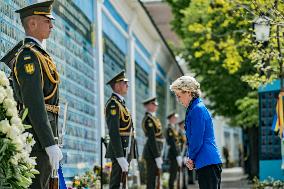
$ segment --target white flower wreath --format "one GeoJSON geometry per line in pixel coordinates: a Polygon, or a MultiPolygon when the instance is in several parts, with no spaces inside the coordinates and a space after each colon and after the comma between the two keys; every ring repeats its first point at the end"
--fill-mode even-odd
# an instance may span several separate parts
{"type": "Polygon", "coordinates": [[[0,71],[0,188],[26,189],[31,185],[34,175],[39,173],[35,168],[36,162],[34,157],[30,157],[32,147],[35,143],[32,135],[24,130],[31,127],[27,125],[24,125],[19,117],[17,109],[17,104],[13,96],[13,91],[9,84],[10,84],[8,79],[3,71],[0,71]]]}

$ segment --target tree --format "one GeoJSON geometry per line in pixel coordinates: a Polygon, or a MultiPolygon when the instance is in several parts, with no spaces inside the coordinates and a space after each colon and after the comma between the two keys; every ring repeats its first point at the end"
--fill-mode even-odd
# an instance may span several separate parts
{"type": "MultiPolygon", "coordinates": [[[[230,118],[233,124],[243,127],[248,135],[248,145],[250,149],[249,163],[250,167],[249,178],[258,175],[258,152],[256,147],[258,139],[258,100],[256,88],[260,85],[268,82],[278,77],[279,69],[278,64],[281,57],[277,50],[279,46],[277,42],[276,38],[271,39],[269,44],[255,43],[252,28],[252,20],[257,17],[263,15],[269,16],[276,25],[283,20],[283,2],[268,0],[194,0],[189,1],[181,0],[167,0],[169,4],[173,7],[174,20],[173,21],[173,28],[181,38],[184,46],[176,51],[185,61],[189,62],[189,67],[196,76],[200,82],[202,89],[211,103],[210,108],[217,114],[230,118]]],[[[276,33],[278,26],[272,26],[272,33],[276,33]]]]}
{"type": "MultiPolygon", "coordinates": [[[[245,98],[252,89],[247,82],[240,79],[243,75],[253,74],[258,71],[251,63],[247,53],[254,47],[248,41],[248,37],[243,37],[252,25],[243,18],[240,13],[236,12],[236,5],[231,1],[224,1],[192,0],[187,3],[183,0],[168,0],[171,6],[175,17],[173,21],[174,29],[182,39],[184,45],[178,52],[189,64],[190,69],[195,73],[199,80],[202,88],[210,102],[210,108],[216,114],[231,118],[234,123],[238,123],[238,120],[235,119],[241,112],[236,103],[237,100],[245,98]],[[180,5],[186,5],[183,7],[180,5]]],[[[255,126],[257,122],[242,122],[242,126],[255,126]]],[[[253,114],[257,115],[257,111],[253,114]]]]}

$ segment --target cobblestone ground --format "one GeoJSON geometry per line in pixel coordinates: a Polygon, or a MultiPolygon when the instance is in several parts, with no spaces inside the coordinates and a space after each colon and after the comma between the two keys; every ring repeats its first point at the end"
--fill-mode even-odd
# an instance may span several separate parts
{"type": "MultiPolygon", "coordinates": [[[[221,188],[222,189],[252,189],[252,185],[247,182],[249,181],[245,180],[240,180],[240,181],[224,182],[222,183],[221,188]]],[[[194,184],[196,185],[189,185],[187,189],[199,189],[198,186],[198,184],[194,184]]]]}

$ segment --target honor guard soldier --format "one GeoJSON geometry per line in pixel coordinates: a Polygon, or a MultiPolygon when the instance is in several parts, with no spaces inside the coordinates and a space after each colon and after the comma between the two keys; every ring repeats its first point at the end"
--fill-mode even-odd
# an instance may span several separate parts
{"type": "Polygon", "coordinates": [[[167,116],[168,122],[169,122],[166,134],[166,137],[167,143],[169,147],[168,153],[168,157],[170,166],[169,170],[170,174],[169,183],[169,189],[173,189],[174,187],[174,183],[176,179],[179,168],[180,167],[182,166],[182,159],[180,155],[179,138],[178,132],[176,128],[177,117],[178,115],[177,114],[173,112],[167,116]]]}
{"type": "Polygon", "coordinates": [[[12,80],[15,100],[17,101],[21,113],[27,110],[28,114],[24,122],[33,127],[27,131],[32,133],[36,142],[32,149],[31,156],[35,156],[37,164],[35,168],[41,173],[36,175],[30,188],[33,189],[48,189],[49,181],[52,172],[58,170],[59,162],[63,156],[57,144],[58,134],[58,128],[59,96],[58,90],[59,80],[59,75],[52,59],[42,46],[42,41],[48,38],[53,27],[51,20],[55,18],[51,15],[51,10],[53,1],[49,1],[31,5],[16,11],[20,16],[21,21],[25,31],[26,37],[21,41],[0,60],[10,66],[11,72],[10,80],[12,80]]]}
{"type": "MultiPolygon", "coordinates": [[[[182,151],[181,150],[181,155],[183,159],[186,158],[187,150],[186,138],[184,124],[185,124],[184,120],[183,120],[178,123],[179,127],[179,139],[182,151]]],[[[187,185],[190,184],[194,184],[194,180],[195,173],[194,175],[194,170],[189,170],[183,163],[182,170],[183,180],[182,184],[183,183],[181,188],[187,188],[187,185]]]]}
{"type": "Polygon", "coordinates": [[[130,160],[128,154],[126,154],[127,149],[134,147],[129,145],[130,137],[133,137],[133,125],[131,115],[125,104],[124,97],[127,93],[128,89],[128,80],[125,76],[125,71],[122,71],[106,83],[112,88],[113,92],[106,104],[105,109],[106,122],[108,127],[110,140],[107,149],[105,158],[111,158],[112,162],[112,168],[110,180],[110,189],[119,189],[123,173],[127,173],[130,160]]]}
{"type": "Polygon", "coordinates": [[[164,139],[163,140],[162,127],[160,120],[153,114],[157,111],[158,105],[158,104],[156,100],[157,98],[155,96],[144,101],[143,104],[146,110],[146,112],[142,122],[142,127],[144,132],[147,139],[147,140],[144,147],[143,153],[143,157],[146,161],[147,171],[147,189],[155,189],[159,183],[156,182],[160,182],[160,177],[162,165],[161,151],[162,151],[164,139]]]}

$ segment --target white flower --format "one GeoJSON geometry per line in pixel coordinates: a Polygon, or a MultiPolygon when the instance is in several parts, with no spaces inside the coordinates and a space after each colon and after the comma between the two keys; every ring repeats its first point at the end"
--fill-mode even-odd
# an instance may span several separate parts
{"type": "Polygon", "coordinates": [[[25,145],[24,149],[25,149],[26,152],[30,154],[32,150],[32,146],[30,145],[25,145]]]}
{"type": "Polygon", "coordinates": [[[5,87],[0,86],[0,102],[1,104],[7,95],[7,93],[5,89],[3,88],[5,87]]]}
{"type": "Polygon", "coordinates": [[[4,72],[2,71],[0,71],[0,85],[3,86],[9,86],[9,81],[6,76],[4,72]]]}
{"type": "Polygon", "coordinates": [[[9,127],[8,131],[7,132],[7,137],[8,137],[13,140],[15,140],[18,136],[19,138],[20,133],[20,130],[16,127],[9,127]]]}
{"type": "Polygon", "coordinates": [[[5,98],[4,94],[0,92],[0,104],[2,104],[4,99],[5,99],[5,98]]]}
{"type": "Polygon", "coordinates": [[[16,107],[12,107],[12,108],[7,109],[6,114],[7,116],[14,117],[18,116],[18,111],[16,107]]]}
{"type": "Polygon", "coordinates": [[[22,150],[24,145],[23,142],[20,137],[16,137],[18,138],[13,139],[13,143],[15,144],[17,150],[20,151],[22,150]]]}
{"type": "Polygon", "coordinates": [[[18,125],[22,125],[22,120],[20,118],[16,117],[12,117],[10,121],[11,124],[18,125]]]}
{"type": "Polygon", "coordinates": [[[6,109],[15,108],[16,107],[16,103],[14,99],[12,99],[8,98],[4,100],[3,104],[6,109]]]}
{"type": "Polygon", "coordinates": [[[15,116],[11,118],[10,122],[12,126],[14,126],[18,127],[18,129],[22,132],[24,132],[24,127],[22,123],[22,121],[19,117],[15,117],[15,116]]]}
{"type": "Polygon", "coordinates": [[[37,165],[36,161],[36,157],[28,157],[30,158],[26,159],[26,162],[31,165],[35,165],[33,166],[37,165]]]}
{"type": "Polygon", "coordinates": [[[7,87],[6,90],[6,94],[8,98],[13,99],[14,98],[13,91],[11,87],[7,87]]]}
{"type": "Polygon", "coordinates": [[[6,134],[11,126],[10,125],[8,120],[6,119],[1,121],[0,122],[0,131],[5,134],[6,134]]]}
{"type": "Polygon", "coordinates": [[[14,165],[18,165],[18,157],[16,155],[14,156],[10,159],[10,162],[14,165]]]}

